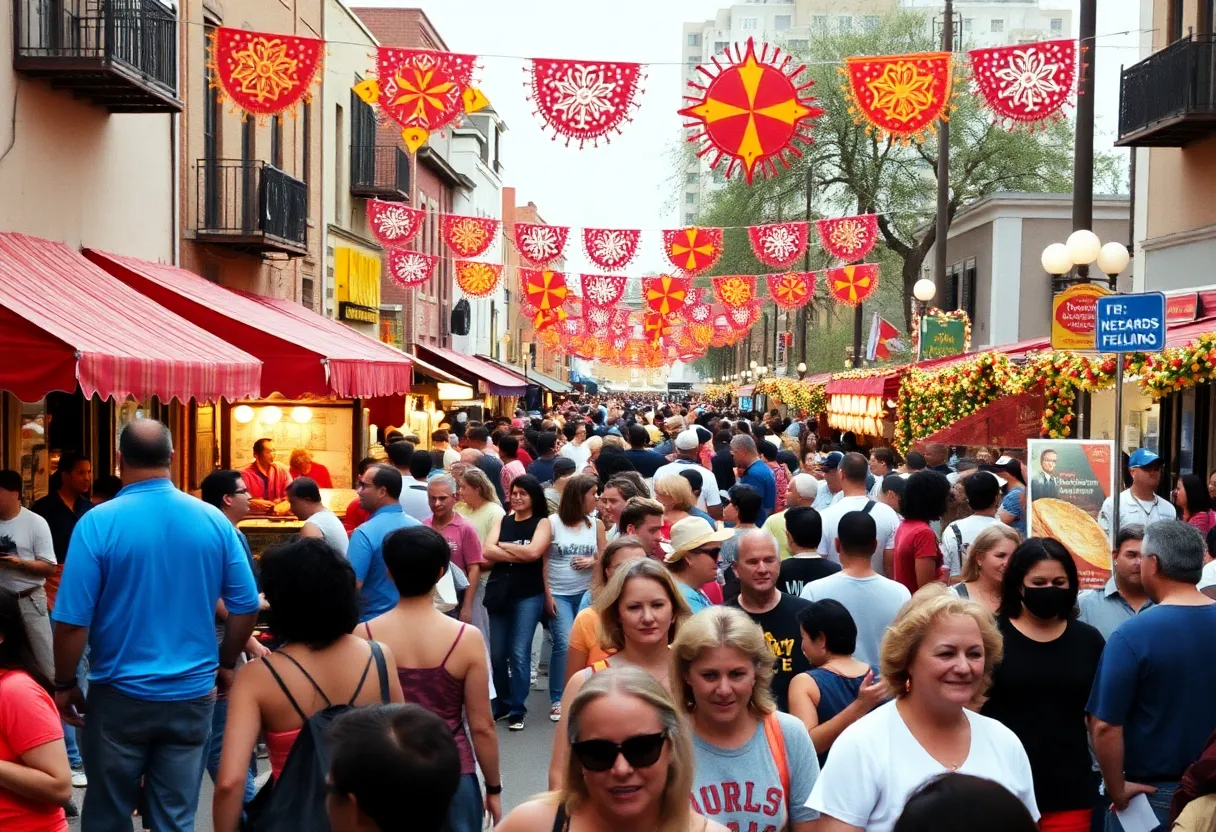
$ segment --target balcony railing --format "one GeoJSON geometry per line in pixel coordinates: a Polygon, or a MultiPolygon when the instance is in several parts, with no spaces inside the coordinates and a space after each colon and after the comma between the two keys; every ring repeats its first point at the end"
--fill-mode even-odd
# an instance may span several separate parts
{"type": "Polygon", "coordinates": [[[1122,72],[1118,146],[1137,146],[1180,147],[1216,132],[1216,35],[1202,34],[1183,38],[1122,72]]]}
{"type": "Polygon", "coordinates": [[[198,187],[197,198],[197,239],[224,244],[255,252],[279,252],[294,256],[307,254],[308,189],[305,183],[259,160],[200,159],[197,164],[198,187]]]}
{"type": "Polygon", "coordinates": [[[409,157],[401,148],[391,145],[352,145],[350,149],[350,190],[353,196],[399,201],[409,199],[410,175],[409,157]]]}
{"type": "Polygon", "coordinates": [[[179,112],[183,106],[177,95],[177,51],[178,23],[175,10],[155,0],[14,0],[14,69],[31,76],[44,78],[114,112],[179,112]]]}

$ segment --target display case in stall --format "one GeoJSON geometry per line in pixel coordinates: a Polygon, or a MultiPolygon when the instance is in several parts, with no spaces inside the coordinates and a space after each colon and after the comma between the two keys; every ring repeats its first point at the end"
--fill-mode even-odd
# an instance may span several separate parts
{"type": "MultiPolygon", "coordinates": [[[[260,557],[263,552],[298,535],[304,521],[289,514],[279,515],[250,517],[238,524],[238,528],[246,535],[255,559],[260,557]]],[[[334,488],[332,489],[320,489],[322,503],[341,519],[345,516],[346,509],[357,495],[355,490],[348,488],[334,488]]]]}

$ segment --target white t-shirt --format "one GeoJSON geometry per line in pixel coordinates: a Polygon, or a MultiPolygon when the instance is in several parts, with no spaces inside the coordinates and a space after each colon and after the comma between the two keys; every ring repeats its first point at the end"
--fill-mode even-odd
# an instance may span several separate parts
{"type": "MultiPolygon", "coordinates": [[[[901,717],[894,700],[882,705],[844,730],[833,745],[823,771],[815,784],[807,805],[825,815],[870,832],[888,832],[893,828],[911,794],[926,781],[948,771],[918,744],[901,717]]],[[[969,755],[956,772],[993,780],[1013,793],[1024,804],[1036,822],[1040,816],[1035,799],[1031,768],[1024,748],[1014,733],[994,719],[964,709],[972,733],[969,755]]]]}
{"type": "Polygon", "coordinates": [[[838,495],[844,491],[832,492],[825,481],[820,481],[820,485],[815,499],[811,506],[821,513],[836,501],[838,495]]]}
{"type": "Polygon", "coordinates": [[[1203,566],[1200,580],[1196,588],[1202,590],[1210,586],[1216,585],[1216,559],[1203,566]]]}
{"type": "Polygon", "coordinates": [[[944,558],[944,564],[949,570],[949,576],[958,577],[970,545],[981,531],[999,521],[995,516],[973,515],[953,522],[946,526],[941,535],[941,547],[944,558]],[[960,536],[962,545],[958,545],[960,536]],[[958,534],[954,533],[957,528],[958,534]]]}
{"type": "Polygon", "coordinates": [[[346,555],[349,542],[349,538],[341,522],[333,512],[326,508],[314,514],[303,525],[314,525],[321,533],[322,537],[328,545],[341,555],[346,555]]]}
{"type": "Polygon", "coordinates": [[[691,460],[683,460],[679,459],[656,469],[652,482],[656,482],[667,476],[677,475],[687,466],[694,466],[696,471],[702,478],[702,487],[697,503],[698,508],[705,510],[710,506],[715,506],[721,504],[721,498],[716,478],[712,471],[691,460]]]}
{"type": "MultiPolygon", "coordinates": [[[[44,518],[22,506],[12,520],[0,521],[0,556],[16,556],[22,560],[41,560],[52,565],[57,564],[49,525],[44,518]]],[[[31,588],[45,585],[45,579],[9,568],[2,568],[0,572],[0,585],[14,592],[19,593],[31,588]]]]}
{"type": "Polygon", "coordinates": [[[429,506],[427,483],[418,480],[411,475],[402,475],[402,489],[399,500],[405,514],[421,522],[432,517],[432,512],[429,506]]]}
{"type": "MultiPolygon", "coordinates": [[[[847,513],[855,511],[862,511],[871,499],[868,495],[858,495],[839,499],[821,512],[823,530],[818,552],[824,557],[835,562],[839,562],[839,556],[835,546],[840,519],[847,513]]],[[[875,501],[869,513],[875,523],[878,545],[872,557],[872,569],[883,575],[883,554],[886,549],[893,549],[895,533],[901,523],[898,514],[884,503],[875,501]]]]}
{"type": "MultiPolygon", "coordinates": [[[[1137,499],[1128,488],[1120,493],[1120,514],[1119,521],[1121,529],[1133,524],[1146,526],[1159,521],[1176,519],[1177,515],[1174,506],[1167,500],[1156,494],[1150,502],[1137,499]]],[[[1113,500],[1109,496],[1102,504],[1097,520],[1099,524],[1104,530],[1109,532],[1113,521],[1113,500]]]]}
{"type": "Polygon", "coordinates": [[[585,443],[578,445],[571,441],[564,444],[558,454],[560,456],[571,459],[576,464],[576,473],[580,475],[590,462],[591,452],[585,443]]]}

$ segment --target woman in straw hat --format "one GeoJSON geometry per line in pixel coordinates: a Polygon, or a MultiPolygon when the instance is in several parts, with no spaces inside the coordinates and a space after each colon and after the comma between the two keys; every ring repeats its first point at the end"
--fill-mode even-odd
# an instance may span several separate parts
{"type": "Polygon", "coordinates": [[[701,518],[689,516],[671,525],[671,543],[663,543],[662,547],[666,553],[665,561],[674,578],[678,589],[694,614],[713,605],[710,599],[700,587],[717,579],[719,559],[722,543],[734,536],[733,530],[727,529],[716,531],[701,518]]]}

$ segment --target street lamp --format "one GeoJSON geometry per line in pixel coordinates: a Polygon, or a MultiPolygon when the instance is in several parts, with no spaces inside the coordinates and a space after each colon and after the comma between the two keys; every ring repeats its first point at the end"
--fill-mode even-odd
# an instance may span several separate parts
{"type": "Polygon", "coordinates": [[[915,283],[913,289],[913,295],[922,305],[926,305],[934,299],[936,292],[936,285],[933,280],[926,278],[922,278],[915,283]]]}
{"type": "Polygon", "coordinates": [[[796,368],[798,374],[799,380],[803,379],[805,375],[807,370],[807,366],[805,362],[799,362],[796,368]]]}
{"type": "Polygon", "coordinates": [[[1112,241],[1103,245],[1097,235],[1088,230],[1081,229],[1071,233],[1066,242],[1049,244],[1042,252],[1041,264],[1053,281],[1063,284],[1075,282],[1088,282],[1088,267],[1094,263],[1107,276],[1110,289],[1117,290],[1117,277],[1127,266],[1130,261],[1130,254],[1123,244],[1112,241]]]}
{"type": "Polygon", "coordinates": [[[750,363],[750,369],[754,372],[757,368],[757,363],[754,359],[750,363]]]}

